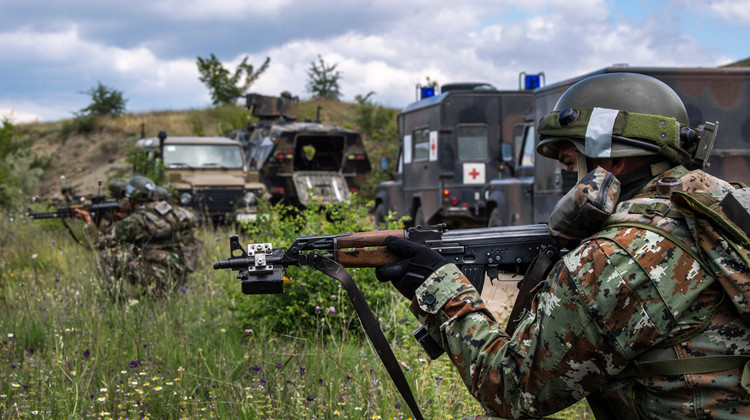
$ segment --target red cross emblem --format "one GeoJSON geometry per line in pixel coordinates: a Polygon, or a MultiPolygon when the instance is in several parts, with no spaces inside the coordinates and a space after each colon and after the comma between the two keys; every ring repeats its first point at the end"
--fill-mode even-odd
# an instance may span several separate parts
{"type": "Polygon", "coordinates": [[[467,173],[472,176],[472,179],[476,179],[480,174],[481,173],[477,171],[476,168],[473,168],[471,172],[467,173]]]}

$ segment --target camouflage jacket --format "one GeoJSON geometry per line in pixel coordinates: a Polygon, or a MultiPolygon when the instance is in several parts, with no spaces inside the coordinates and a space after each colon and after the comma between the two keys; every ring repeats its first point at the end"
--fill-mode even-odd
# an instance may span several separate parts
{"type": "Polygon", "coordinates": [[[152,202],[141,205],[132,213],[123,219],[112,224],[103,236],[100,235],[98,242],[102,246],[114,246],[124,243],[133,244],[137,246],[158,249],[178,249],[179,241],[185,239],[189,241],[197,225],[197,218],[191,210],[177,206],[173,206],[164,201],[152,202]]]}
{"type": "MultiPolygon", "coordinates": [[[[557,262],[512,336],[508,336],[482,302],[475,289],[452,263],[442,267],[418,288],[410,309],[451,357],[470,392],[490,414],[516,418],[552,414],[595,392],[602,397],[617,418],[724,418],[739,415],[750,418],[750,396],[742,379],[744,359],[734,367],[709,373],[665,375],[647,361],[683,359],[702,356],[750,354],[750,325],[742,319],[712,273],[706,270],[685,250],[697,248],[686,219],[675,217],[670,200],[647,194],[620,203],[607,223],[634,222],[657,226],[688,246],[679,246],[652,230],[623,225],[607,227],[586,240],[557,262]],[[634,211],[655,201],[667,204],[660,214],[634,211]]],[[[685,191],[701,191],[722,198],[732,186],[701,171],[690,172],[679,166],[658,177],[674,176],[682,179],[685,191]]],[[[657,179],[653,180],[641,192],[653,192],[657,179]]],[[[739,270],[747,281],[747,268],[739,270]]]]}
{"type": "Polygon", "coordinates": [[[135,277],[140,275],[141,265],[146,264],[148,273],[164,279],[171,277],[183,282],[186,274],[195,270],[198,253],[202,247],[202,243],[193,236],[197,225],[197,216],[190,210],[161,201],[147,203],[139,206],[135,211],[123,219],[114,223],[102,234],[93,231],[93,227],[89,230],[97,248],[106,250],[108,264],[119,266],[126,264],[132,266],[132,272],[125,277],[135,277]]]}

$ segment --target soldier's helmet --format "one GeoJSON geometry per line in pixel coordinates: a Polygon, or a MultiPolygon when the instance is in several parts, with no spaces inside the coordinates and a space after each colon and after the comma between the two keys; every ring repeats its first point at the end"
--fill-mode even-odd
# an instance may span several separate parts
{"type": "Polygon", "coordinates": [[[156,185],[151,179],[143,176],[133,176],[128,182],[125,188],[125,196],[131,200],[136,201],[149,201],[153,200],[155,195],[156,185]]]}
{"type": "Polygon", "coordinates": [[[579,152],[588,158],[612,158],[638,156],[661,155],[674,164],[688,164],[698,142],[698,133],[689,126],[689,119],[684,105],[678,95],[666,84],[650,76],[633,73],[612,73],[589,77],[571,86],[559,99],[553,111],[541,119],[538,126],[540,141],[536,151],[543,156],[554,159],[558,159],[558,148],[561,141],[571,141],[579,152]]]}
{"type": "Polygon", "coordinates": [[[124,197],[124,194],[127,183],[121,180],[115,180],[110,182],[108,186],[108,190],[111,197],[116,198],[120,198],[124,197]]]}
{"type": "Polygon", "coordinates": [[[61,192],[64,196],[66,194],[73,195],[74,193],[74,188],[72,184],[64,184],[61,188],[61,192]]]}

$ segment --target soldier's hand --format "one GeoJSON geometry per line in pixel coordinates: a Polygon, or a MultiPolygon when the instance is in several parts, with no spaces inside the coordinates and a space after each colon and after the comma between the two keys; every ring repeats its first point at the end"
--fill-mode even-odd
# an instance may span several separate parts
{"type": "Polygon", "coordinates": [[[89,214],[88,210],[84,208],[81,206],[75,206],[71,207],[71,214],[75,217],[83,220],[87,223],[92,223],[91,215],[89,214]]]}
{"type": "Polygon", "coordinates": [[[411,301],[415,296],[415,290],[434,272],[439,268],[448,263],[443,256],[426,246],[403,239],[394,237],[387,237],[384,242],[388,249],[403,259],[395,263],[377,268],[375,272],[377,279],[382,282],[390,281],[399,292],[411,301]]]}

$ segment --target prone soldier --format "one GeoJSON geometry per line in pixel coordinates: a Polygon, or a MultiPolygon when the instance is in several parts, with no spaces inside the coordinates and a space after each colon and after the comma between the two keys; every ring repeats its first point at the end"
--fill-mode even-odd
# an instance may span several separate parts
{"type": "Polygon", "coordinates": [[[654,78],[632,73],[593,76],[574,85],[563,94],[553,111],[539,121],[539,154],[562,162],[568,171],[576,171],[578,183],[560,200],[549,221],[550,234],[571,250],[550,267],[530,268],[527,273],[543,273],[527,308],[504,329],[487,309],[476,290],[455,265],[433,250],[417,243],[391,237],[385,243],[402,260],[375,270],[380,281],[390,281],[411,302],[412,312],[451,359],[467,387],[488,414],[508,418],[540,417],[556,412],[587,397],[597,419],[750,417],[750,264],[748,235],[722,213],[724,199],[736,192],[734,186],[701,170],[710,150],[713,126],[707,123],[703,132],[690,127],[685,107],[674,91],[654,78]]]}

